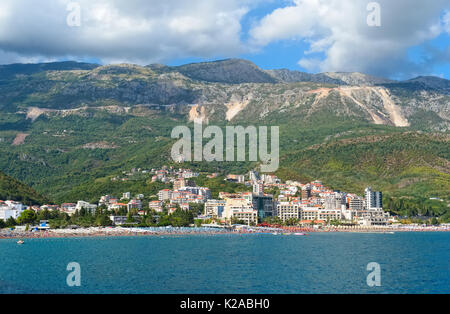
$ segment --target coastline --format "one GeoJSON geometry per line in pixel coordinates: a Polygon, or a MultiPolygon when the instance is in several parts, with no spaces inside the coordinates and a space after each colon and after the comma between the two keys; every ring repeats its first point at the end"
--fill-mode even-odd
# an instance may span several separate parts
{"type": "Polygon", "coordinates": [[[18,232],[12,231],[4,232],[0,232],[0,240],[15,239],[30,239],[85,238],[126,237],[171,236],[204,235],[210,236],[219,235],[238,235],[261,234],[290,235],[306,235],[309,233],[347,233],[370,234],[383,234],[421,232],[450,232],[450,227],[427,227],[405,226],[402,227],[364,228],[330,228],[320,229],[292,227],[287,227],[276,229],[262,228],[264,229],[252,228],[247,229],[245,228],[232,230],[228,229],[196,228],[104,228],[85,228],[73,230],[64,229],[36,232],[18,232]]]}

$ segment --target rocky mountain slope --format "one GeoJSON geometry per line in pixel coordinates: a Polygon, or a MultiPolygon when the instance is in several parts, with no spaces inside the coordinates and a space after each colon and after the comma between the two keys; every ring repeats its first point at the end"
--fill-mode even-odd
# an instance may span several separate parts
{"type": "Polygon", "coordinates": [[[303,120],[310,120],[322,115],[360,120],[376,124],[392,125],[401,127],[409,126],[436,131],[448,131],[450,121],[450,107],[449,81],[432,77],[422,77],[402,82],[398,82],[358,73],[333,73],[313,74],[284,70],[264,71],[249,61],[234,59],[214,62],[194,64],[177,67],[154,65],[144,67],[126,64],[102,66],[62,62],[60,70],[56,64],[6,67],[3,76],[0,69],[0,110],[26,113],[40,111],[46,112],[62,110],[66,113],[81,108],[112,108],[117,107],[117,111],[138,106],[150,108],[165,108],[184,115],[191,120],[195,117],[202,117],[211,121],[239,121],[258,122],[269,116],[283,114],[303,120]],[[19,69],[17,75],[12,75],[13,69],[19,69]]]}
{"type": "Polygon", "coordinates": [[[94,69],[100,65],[94,64],[84,63],[69,61],[65,62],[55,62],[51,63],[31,64],[20,64],[0,65],[0,80],[14,79],[15,78],[26,75],[31,75],[37,73],[49,71],[60,71],[83,70],[90,70],[94,69]]]}

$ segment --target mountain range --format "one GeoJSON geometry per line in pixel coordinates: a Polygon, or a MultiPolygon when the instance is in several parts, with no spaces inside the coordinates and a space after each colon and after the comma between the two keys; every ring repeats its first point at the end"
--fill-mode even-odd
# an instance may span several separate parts
{"type": "MultiPolygon", "coordinates": [[[[365,184],[386,190],[389,197],[414,199],[440,197],[450,201],[450,154],[449,141],[450,119],[450,81],[443,78],[424,76],[402,81],[381,78],[361,73],[325,73],[313,74],[284,69],[264,70],[247,60],[230,59],[218,61],[174,66],[155,64],[145,66],[127,64],[105,65],[71,62],[36,64],[17,64],[0,66],[0,170],[22,181],[57,201],[72,201],[83,198],[83,189],[107,193],[111,188],[110,178],[134,167],[153,168],[168,162],[172,143],[170,132],[174,126],[188,124],[197,118],[223,127],[228,124],[251,125],[279,125],[281,132],[281,167],[278,174],[284,178],[319,179],[337,189],[361,193],[365,184]]],[[[255,167],[256,163],[202,164],[188,166],[226,171],[246,171],[255,167]]]]}
{"type": "Polygon", "coordinates": [[[139,66],[126,64],[102,66],[91,64],[69,62],[34,65],[9,65],[0,68],[0,91],[3,96],[0,102],[0,109],[10,112],[25,112],[33,117],[36,113],[52,111],[56,113],[66,110],[79,110],[85,107],[120,111],[126,108],[152,108],[163,106],[181,114],[188,114],[191,119],[199,117],[213,121],[234,120],[257,122],[273,114],[284,114],[308,121],[326,111],[343,118],[356,119],[378,124],[400,126],[418,126],[422,129],[437,131],[448,131],[450,115],[450,80],[433,77],[420,77],[405,81],[395,81],[358,73],[330,73],[314,74],[285,70],[263,70],[247,60],[231,59],[215,62],[191,64],[175,67],[160,65],[139,66]]]}

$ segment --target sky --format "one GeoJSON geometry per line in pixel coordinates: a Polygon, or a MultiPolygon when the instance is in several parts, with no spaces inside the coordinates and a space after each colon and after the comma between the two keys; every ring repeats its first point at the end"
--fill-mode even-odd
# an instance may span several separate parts
{"type": "Polygon", "coordinates": [[[53,61],[72,60],[104,64],[119,63],[132,63],[144,65],[155,63],[173,65],[230,58],[244,58],[252,61],[264,69],[285,68],[313,73],[326,72],[359,72],[396,79],[407,79],[422,75],[432,75],[450,79],[450,0],[277,0],[75,0],[0,0],[0,64],[49,62],[53,61]]]}

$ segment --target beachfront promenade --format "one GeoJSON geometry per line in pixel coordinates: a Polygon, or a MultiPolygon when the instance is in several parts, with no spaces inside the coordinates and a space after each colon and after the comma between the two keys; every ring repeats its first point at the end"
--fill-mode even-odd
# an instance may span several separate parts
{"type": "Polygon", "coordinates": [[[358,226],[327,226],[322,228],[302,227],[287,227],[277,228],[255,227],[240,226],[236,228],[216,228],[202,227],[190,228],[186,227],[180,228],[172,227],[128,228],[116,227],[102,228],[98,227],[90,228],[68,229],[58,229],[36,232],[23,232],[8,230],[4,230],[0,231],[0,239],[45,238],[93,237],[159,236],[192,235],[210,235],[233,234],[253,234],[258,233],[275,234],[282,233],[286,234],[303,233],[340,232],[367,233],[411,232],[446,232],[450,231],[450,226],[428,226],[402,225],[400,226],[366,227],[358,226]]]}
{"type": "Polygon", "coordinates": [[[202,227],[198,228],[180,227],[181,228],[173,227],[126,228],[119,227],[111,228],[92,227],[94,228],[64,229],[56,229],[47,231],[33,232],[18,232],[9,230],[0,231],[0,239],[33,238],[54,238],[77,237],[103,237],[126,236],[156,236],[187,235],[209,235],[232,234],[268,233],[273,232],[278,229],[266,228],[206,228],[202,227]]]}
{"type": "Polygon", "coordinates": [[[395,226],[373,226],[369,227],[361,226],[325,226],[320,228],[306,227],[281,227],[286,232],[350,232],[358,233],[375,232],[446,232],[450,231],[450,226],[429,226],[407,225],[397,225],[395,226]]]}

